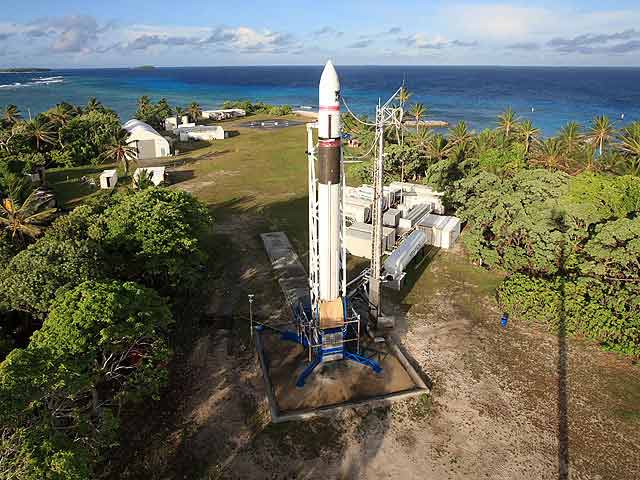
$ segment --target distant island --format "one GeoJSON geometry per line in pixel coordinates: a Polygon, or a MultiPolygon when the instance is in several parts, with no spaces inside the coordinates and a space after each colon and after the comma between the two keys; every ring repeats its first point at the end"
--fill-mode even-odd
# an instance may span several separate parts
{"type": "Polygon", "coordinates": [[[156,68],[154,65],[141,65],[143,66],[134,67],[134,69],[139,70],[152,70],[156,68]]]}
{"type": "Polygon", "coordinates": [[[28,73],[45,72],[49,72],[53,70],[49,68],[0,68],[0,73],[28,73]]]}

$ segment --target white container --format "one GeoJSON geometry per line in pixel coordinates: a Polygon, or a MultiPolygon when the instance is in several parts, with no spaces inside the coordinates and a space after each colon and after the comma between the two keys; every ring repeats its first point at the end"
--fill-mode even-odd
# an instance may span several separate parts
{"type": "Polygon", "coordinates": [[[371,233],[350,229],[352,228],[347,228],[345,239],[345,246],[350,255],[370,259],[371,257],[372,243],[371,233]]]}
{"type": "Polygon", "coordinates": [[[383,215],[383,225],[390,227],[397,227],[402,214],[400,210],[396,209],[388,209],[383,215]]]}
{"type": "Polygon", "coordinates": [[[351,219],[355,222],[363,223],[369,221],[371,216],[371,212],[369,207],[356,203],[350,201],[346,201],[343,205],[343,212],[346,217],[351,219]]]}
{"type": "Polygon", "coordinates": [[[109,170],[104,170],[100,176],[100,189],[111,189],[115,187],[118,181],[117,173],[115,169],[109,170]]]}

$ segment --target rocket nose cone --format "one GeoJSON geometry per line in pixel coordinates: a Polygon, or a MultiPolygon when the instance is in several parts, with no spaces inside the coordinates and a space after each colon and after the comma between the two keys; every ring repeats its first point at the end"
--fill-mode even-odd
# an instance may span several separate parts
{"type": "Polygon", "coordinates": [[[337,73],[331,60],[328,60],[323,70],[320,81],[320,89],[327,88],[333,91],[337,91],[340,89],[340,85],[337,73]]]}

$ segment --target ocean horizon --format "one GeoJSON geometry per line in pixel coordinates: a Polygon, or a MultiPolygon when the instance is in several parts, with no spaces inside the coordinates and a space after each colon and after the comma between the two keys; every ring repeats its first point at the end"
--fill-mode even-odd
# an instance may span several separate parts
{"type": "MultiPolygon", "coordinates": [[[[529,119],[546,135],[553,135],[569,121],[577,121],[586,127],[594,116],[607,115],[621,126],[640,119],[640,67],[441,66],[410,66],[338,65],[343,95],[353,112],[371,115],[379,99],[386,100],[404,81],[412,95],[410,103],[421,102],[428,108],[427,119],[448,121],[452,125],[464,119],[474,131],[495,127],[497,115],[509,107],[513,108],[522,119],[529,119]]],[[[194,101],[206,109],[217,108],[226,100],[244,99],[313,109],[317,107],[317,86],[323,65],[281,65],[273,66],[158,67],[150,69],[132,68],[66,68],[40,72],[0,73],[0,106],[16,104],[25,116],[37,114],[63,101],[84,105],[89,97],[95,97],[118,113],[124,122],[135,114],[137,98],[146,94],[156,101],[164,96],[173,105],[185,106],[194,101]]]]}

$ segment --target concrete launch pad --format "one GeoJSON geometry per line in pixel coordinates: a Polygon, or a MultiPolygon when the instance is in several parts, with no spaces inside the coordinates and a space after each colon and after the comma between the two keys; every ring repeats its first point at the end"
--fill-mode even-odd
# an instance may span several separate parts
{"type": "Polygon", "coordinates": [[[302,388],[296,387],[296,380],[302,371],[308,364],[307,352],[298,344],[282,340],[277,333],[264,330],[256,335],[256,344],[263,373],[272,420],[275,423],[297,420],[302,420],[341,409],[366,404],[384,404],[397,400],[428,393],[429,389],[392,340],[373,346],[380,354],[365,348],[362,353],[374,354],[383,370],[378,375],[362,364],[346,361],[332,362],[323,364],[315,370],[302,388]]]}
{"type": "MultiPolygon", "coordinates": [[[[361,340],[360,354],[375,361],[383,368],[378,375],[365,365],[346,360],[324,363],[316,368],[303,387],[297,387],[296,382],[305,368],[309,365],[308,351],[299,344],[281,338],[281,333],[267,327],[257,329],[254,336],[263,374],[272,420],[275,423],[304,419],[343,408],[372,403],[385,403],[430,392],[428,387],[392,339],[388,339],[383,343],[374,343],[364,336],[361,340]]],[[[272,232],[260,235],[272,265],[274,275],[280,286],[289,307],[308,296],[308,282],[305,271],[284,232],[272,232]]]]}

